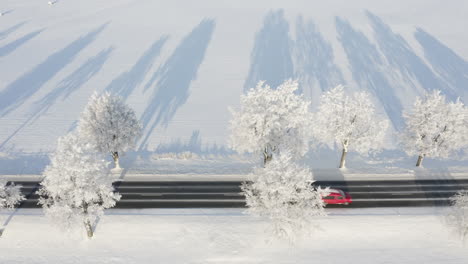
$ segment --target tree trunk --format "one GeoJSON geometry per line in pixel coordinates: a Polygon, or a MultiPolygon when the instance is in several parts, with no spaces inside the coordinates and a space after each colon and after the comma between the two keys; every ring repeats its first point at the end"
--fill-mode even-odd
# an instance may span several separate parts
{"type": "Polygon", "coordinates": [[[424,155],[419,155],[418,158],[416,165],[416,167],[421,167],[422,162],[424,157],[424,155]]]}
{"type": "Polygon", "coordinates": [[[92,226],[89,220],[86,220],[84,224],[86,229],[88,238],[92,238],[93,236],[93,231],[92,226]]]}
{"type": "Polygon", "coordinates": [[[345,168],[345,161],[347,153],[346,148],[343,148],[341,157],[340,164],[339,168],[345,168]]]}
{"type": "Polygon", "coordinates": [[[115,169],[120,169],[119,159],[119,155],[118,152],[112,152],[112,156],[115,164],[115,169]]]}
{"type": "Polygon", "coordinates": [[[273,157],[273,154],[274,148],[272,148],[268,145],[264,148],[263,152],[264,160],[264,167],[266,167],[267,163],[271,161],[273,157]]]}
{"type": "Polygon", "coordinates": [[[265,152],[263,153],[264,157],[264,166],[265,168],[266,164],[272,160],[272,154],[269,154],[265,152]]]}
{"type": "MultiPolygon", "coordinates": [[[[90,219],[88,219],[84,221],[85,229],[86,229],[88,238],[92,238],[93,236],[93,231],[91,223],[89,220],[90,219]]],[[[88,216],[88,204],[83,202],[82,207],[83,207],[83,211],[84,215],[88,216]]]]}

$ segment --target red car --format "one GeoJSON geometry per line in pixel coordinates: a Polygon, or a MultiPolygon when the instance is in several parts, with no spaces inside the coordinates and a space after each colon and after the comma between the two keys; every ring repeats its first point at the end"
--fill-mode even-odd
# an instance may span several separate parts
{"type": "Polygon", "coordinates": [[[327,204],[340,204],[347,205],[351,203],[352,203],[352,201],[351,196],[347,193],[339,189],[329,189],[329,193],[330,192],[327,196],[322,197],[323,201],[327,204]]]}

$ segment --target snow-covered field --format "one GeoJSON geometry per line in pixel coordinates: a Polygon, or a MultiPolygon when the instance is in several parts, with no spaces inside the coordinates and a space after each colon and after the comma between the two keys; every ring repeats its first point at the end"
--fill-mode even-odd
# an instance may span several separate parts
{"type": "MultiPolygon", "coordinates": [[[[109,210],[99,223],[94,238],[90,240],[84,238],[84,229],[79,236],[60,234],[47,220],[39,209],[20,209],[9,221],[3,236],[0,240],[0,263],[45,263],[49,264],[62,263],[240,263],[378,263],[444,263],[451,264],[468,262],[468,250],[444,225],[444,215],[449,208],[440,208],[328,209],[329,216],[318,221],[323,229],[315,231],[310,238],[305,239],[292,246],[288,243],[270,239],[263,231],[267,222],[261,219],[245,215],[241,209],[156,209],[134,210],[109,210]]],[[[10,213],[6,211],[0,211],[1,220],[5,221],[10,213]]]]}
{"type": "MultiPolygon", "coordinates": [[[[466,32],[468,2],[464,0],[441,1],[437,0],[334,0],[260,0],[252,1],[204,0],[194,1],[106,0],[0,0],[0,180],[38,180],[49,162],[49,155],[56,147],[57,138],[73,130],[91,94],[109,92],[120,96],[134,110],[143,130],[134,150],[120,156],[123,170],[114,174],[115,178],[126,180],[242,180],[260,162],[259,156],[236,154],[228,145],[230,108],[238,109],[240,96],[262,79],[273,88],[289,78],[297,80],[299,90],[311,103],[311,110],[316,112],[320,95],[339,84],[345,84],[347,94],[358,91],[367,91],[379,117],[390,122],[390,130],[382,134],[384,150],[368,158],[351,152],[347,160],[349,169],[337,170],[340,152],[324,149],[310,151],[299,163],[311,169],[315,180],[468,179],[467,150],[457,150],[446,163],[427,158],[423,168],[414,169],[415,159],[404,154],[397,139],[404,126],[402,115],[424,92],[439,90],[451,100],[458,97],[468,102],[468,36],[466,32]]],[[[84,237],[86,231],[65,235],[56,230],[39,209],[0,210],[0,222],[6,228],[0,240],[0,263],[324,263],[468,263],[468,250],[444,225],[445,208],[411,208],[327,209],[330,216],[316,220],[322,228],[295,245],[271,239],[265,234],[266,220],[247,215],[240,209],[182,209],[110,210],[98,222],[94,239],[89,240],[84,237]]],[[[71,176],[86,169],[82,162],[66,161],[72,165],[71,176]]],[[[298,124],[309,132],[307,117],[298,124]]],[[[296,204],[297,200],[285,198],[285,205],[296,204]]],[[[86,213],[90,204],[79,200],[86,213]]],[[[438,133],[433,141],[445,142],[438,133]]],[[[67,215],[57,211],[57,215],[63,220],[67,215]]],[[[73,153],[64,152],[63,157],[73,157],[73,153]]],[[[67,174],[60,171],[54,174],[60,177],[67,174]]],[[[56,186],[65,185],[59,177],[56,186]]]]}
{"type": "MultiPolygon", "coordinates": [[[[224,162],[223,158],[233,153],[227,147],[229,113],[228,106],[237,107],[243,91],[262,79],[274,86],[288,78],[298,78],[302,90],[312,101],[315,109],[320,93],[339,83],[345,83],[351,91],[364,90],[371,93],[381,115],[389,119],[395,129],[401,128],[401,111],[413,103],[415,97],[426,90],[439,89],[450,98],[461,96],[466,102],[468,82],[468,56],[466,27],[467,0],[454,0],[449,3],[437,0],[329,1],[287,0],[229,1],[210,0],[190,1],[117,0],[109,1],[83,0],[77,1],[61,0],[50,6],[47,1],[29,0],[2,0],[0,4],[0,130],[0,163],[3,170],[28,173],[35,167],[43,168],[44,155],[55,149],[56,139],[71,130],[93,91],[109,91],[122,95],[137,114],[145,129],[137,148],[138,155],[159,160],[169,157],[186,158],[185,152],[194,152],[201,161],[195,166],[201,169],[204,160],[224,162]]],[[[383,152],[382,156],[370,160],[349,155],[349,164],[399,165],[406,156],[402,153],[383,152]]],[[[335,166],[336,154],[322,153],[313,154],[315,163],[322,167],[335,166]]],[[[396,148],[394,138],[388,136],[387,148],[396,148]]]]}

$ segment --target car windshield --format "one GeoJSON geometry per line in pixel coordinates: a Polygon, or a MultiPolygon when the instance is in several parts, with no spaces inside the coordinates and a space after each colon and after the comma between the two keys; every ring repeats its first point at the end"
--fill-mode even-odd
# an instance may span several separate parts
{"type": "Polygon", "coordinates": [[[342,190],[338,189],[330,189],[329,192],[330,190],[330,194],[337,194],[343,196],[345,196],[344,192],[342,190]]]}

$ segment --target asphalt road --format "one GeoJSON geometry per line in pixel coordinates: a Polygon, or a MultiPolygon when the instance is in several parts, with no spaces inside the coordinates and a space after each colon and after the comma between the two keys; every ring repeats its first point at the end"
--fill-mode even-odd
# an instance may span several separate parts
{"type": "MultiPolygon", "coordinates": [[[[245,207],[244,197],[240,192],[241,181],[218,182],[208,181],[204,182],[184,181],[171,182],[145,181],[125,181],[115,183],[115,188],[122,196],[121,200],[117,203],[116,208],[226,208],[245,207]]],[[[405,180],[403,181],[355,181],[343,182],[336,181],[330,182],[320,181],[313,184],[325,187],[338,188],[350,193],[353,200],[352,204],[346,206],[342,205],[331,205],[327,207],[349,207],[353,208],[372,207],[433,206],[445,206],[449,204],[449,197],[453,196],[457,191],[468,188],[468,180],[405,180]]],[[[35,193],[39,187],[38,182],[16,182],[23,185],[22,191],[28,199],[21,204],[21,208],[38,208],[37,201],[38,197],[35,193]]]]}

